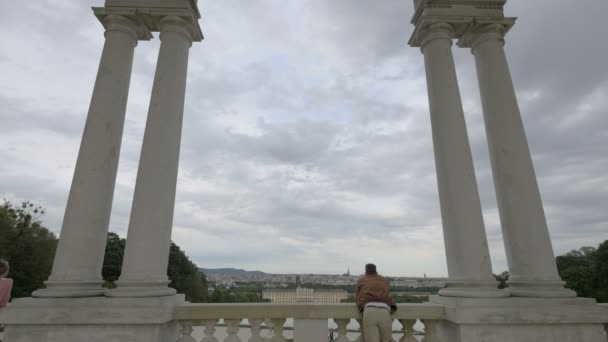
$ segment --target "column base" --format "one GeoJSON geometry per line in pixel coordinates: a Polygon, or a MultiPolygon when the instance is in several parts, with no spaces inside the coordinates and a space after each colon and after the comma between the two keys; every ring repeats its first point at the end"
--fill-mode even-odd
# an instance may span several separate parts
{"type": "Polygon", "coordinates": [[[106,292],[105,295],[108,297],[140,298],[145,297],[163,297],[176,295],[176,290],[172,288],[168,287],[169,280],[148,281],[122,281],[120,280],[115,282],[117,287],[106,292]]]}
{"type": "Polygon", "coordinates": [[[32,297],[41,298],[70,298],[93,297],[98,297],[103,296],[108,289],[102,287],[103,282],[99,281],[59,281],[49,280],[44,282],[47,288],[38,289],[32,293],[32,297]]]}
{"type": "Polygon", "coordinates": [[[453,342],[469,342],[473,341],[496,342],[532,341],[539,342],[605,342],[605,331],[602,323],[608,321],[608,307],[597,305],[595,300],[586,298],[486,298],[449,298],[438,296],[431,296],[430,303],[445,305],[446,319],[439,322],[436,327],[436,332],[440,341],[453,342]]]}
{"type": "Polygon", "coordinates": [[[439,295],[443,297],[452,297],[475,298],[500,298],[509,297],[510,293],[504,290],[498,289],[496,281],[487,281],[471,283],[447,281],[446,288],[444,288],[439,291],[439,295]]]}
{"type": "Polygon", "coordinates": [[[517,280],[513,281],[508,281],[509,287],[508,289],[513,297],[559,298],[572,298],[577,296],[576,292],[570,289],[564,287],[565,282],[561,281],[522,281],[517,280]]]}
{"type": "Polygon", "coordinates": [[[80,342],[84,340],[88,342],[125,341],[140,342],[157,342],[176,341],[179,336],[179,327],[174,318],[175,307],[185,302],[182,295],[168,297],[156,298],[36,298],[23,298],[15,299],[3,315],[3,321],[6,327],[2,341],[11,342],[80,342]]]}

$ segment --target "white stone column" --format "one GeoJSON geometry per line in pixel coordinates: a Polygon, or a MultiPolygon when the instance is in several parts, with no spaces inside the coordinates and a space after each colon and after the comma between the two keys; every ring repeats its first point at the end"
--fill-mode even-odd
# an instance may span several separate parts
{"type": "Polygon", "coordinates": [[[559,277],[537,182],[512,80],[503,46],[504,26],[492,24],[468,37],[475,58],[495,187],[510,274],[510,291],[513,296],[548,297],[571,297],[576,295],[573,291],[563,288],[564,283],[559,277]]]}
{"type": "Polygon", "coordinates": [[[120,151],[134,51],[138,39],[136,24],[123,16],[109,15],[103,22],[106,29],[106,37],[76,165],[51,275],[45,283],[48,287],[35,291],[32,295],[36,297],[76,297],[99,296],[104,294],[105,289],[101,287],[102,282],[101,274],[120,151]]]}
{"type": "Polygon", "coordinates": [[[435,23],[424,29],[417,38],[424,54],[438,185],[449,279],[447,287],[439,292],[443,296],[468,297],[501,297],[508,296],[507,292],[497,290],[497,283],[492,273],[489,252],[472,158],[451,47],[453,34],[451,25],[444,23],[435,23]]]}
{"type": "Polygon", "coordinates": [[[178,17],[168,16],[161,19],[160,48],[140,160],[121,275],[117,283],[117,288],[110,291],[105,295],[117,297],[145,297],[166,296],[175,294],[175,290],[166,286],[169,282],[167,275],[168,260],[172,228],[184,105],[189,50],[195,33],[193,25],[178,17]]]}

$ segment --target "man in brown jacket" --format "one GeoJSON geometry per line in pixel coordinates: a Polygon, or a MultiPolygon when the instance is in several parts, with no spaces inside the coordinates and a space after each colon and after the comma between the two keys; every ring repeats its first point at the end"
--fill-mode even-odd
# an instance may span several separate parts
{"type": "Polygon", "coordinates": [[[365,274],[357,283],[355,296],[357,305],[359,309],[363,314],[363,326],[362,332],[365,342],[390,342],[392,337],[392,321],[391,314],[395,312],[397,308],[394,300],[389,296],[389,285],[388,280],[377,273],[375,264],[366,264],[365,269],[365,274]]]}

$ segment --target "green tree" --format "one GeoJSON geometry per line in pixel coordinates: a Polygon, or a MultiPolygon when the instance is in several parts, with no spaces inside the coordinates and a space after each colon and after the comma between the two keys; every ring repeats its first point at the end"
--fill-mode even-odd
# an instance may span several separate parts
{"type": "Polygon", "coordinates": [[[171,242],[169,258],[168,275],[171,282],[169,285],[174,288],[180,293],[184,293],[186,295],[186,299],[192,302],[206,302],[208,298],[208,291],[206,282],[206,278],[201,276],[201,273],[198,268],[179,247],[175,243],[171,242]]]}
{"type": "Polygon", "coordinates": [[[428,302],[429,298],[428,296],[420,296],[402,295],[393,296],[396,303],[421,303],[428,302]]]}
{"type": "Polygon", "coordinates": [[[111,288],[115,287],[114,283],[119,277],[121,273],[122,261],[123,259],[126,240],[121,238],[118,234],[109,231],[106,245],[102,272],[102,276],[105,282],[105,287],[111,288]]]}
{"type": "Polygon", "coordinates": [[[556,257],[556,261],[560,277],[566,282],[566,287],[576,291],[578,297],[594,297],[595,295],[596,289],[594,285],[594,273],[592,267],[593,266],[596,252],[595,248],[589,247],[584,247],[578,250],[574,250],[563,255],[556,257]]]}
{"type": "Polygon", "coordinates": [[[211,295],[210,302],[217,303],[223,302],[227,301],[225,299],[224,291],[223,290],[219,288],[215,288],[212,293],[211,295]]]}
{"type": "MultiPolygon", "coordinates": [[[[19,205],[15,205],[6,200],[0,206],[0,258],[8,260],[10,267],[9,275],[14,281],[12,297],[16,298],[30,296],[32,292],[44,286],[44,282],[50,274],[57,244],[57,237],[43,226],[40,219],[45,212],[43,208],[26,201],[19,205]]],[[[173,287],[180,293],[184,293],[187,299],[193,302],[204,302],[208,300],[206,277],[200,272],[196,266],[176,244],[171,243],[168,272],[168,276],[171,282],[169,286],[173,287]]],[[[110,288],[115,287],[114,283],[120,276],[126,240],[111,231],[108,235],[102,271],[105,286],[110,288]]]]}
{"type": "Polygon", "coordinates": [[[508,287],[508,283],[507,282],[509,278],[510,274],[508,271],[503,271],[503,272],[497,275],[494,275],[496,279],[498,282],[498,288],[501,289],[508,287]]]}
{"type": "Polygon", "coordinates": [[[252,291],[245,290],[240,288],[228,289],[220,287],[215,287],[210,296],[208,301],[214,303],[235,303],[266,302],[270,302],[270,300],[261,298],[260,292],[252,291]]]}
{"type": "MultiPolygon", "coordinates": [[[[177,292],[185,294],[187,300],[194,302],[206,302],[208,297],[206,277],[200,272],[195,264],[189,260],[188,256],[176,244],[171,242],[167,274],[169,278],[170,282],[169,286],[175,288],[177,292]]],[[[107,240],[102,275],[105,282],[105,286],[111,288],[115,287],[114,283],[120,276],[126,241],[115,233],[109,232],[107,240]]]]}
{"type": "Polygon", "coordinates": [[[44,212],[43,208],[30,202],[23,202],[19,205],[15,205],[5,200],[0,207],[0,258],[6,259],[10,265],[10,271],[9,275],[14,281],[12,297],[16,298],[30,296],[34,290],[44,287],[43,283],[50,274],[57,242],[55,235],[42,225],[40,219],[44,212]]]}
{"type": "Polygon", "coordinates": [[[594,276],[593,282],[593,286],[595,289],[595,297],[599,302],[604,303],[608,302],[608,239],[598,246],[597,250],[593,254],[593,259],[591,268],[594,276]]]}

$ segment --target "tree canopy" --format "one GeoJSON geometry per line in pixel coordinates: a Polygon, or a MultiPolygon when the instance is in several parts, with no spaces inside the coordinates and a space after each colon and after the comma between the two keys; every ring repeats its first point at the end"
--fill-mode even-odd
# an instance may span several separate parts
{"type": "Polygon", "coordinates": [[[566,283],[566,287],[576,291],[578,296],[595,298],[600,302],[608,302],[608,240],[600,244],[597,248],[591,247],[583,247],[578,250],[574,250],[567,253],[556,258],[559,273],[561,277],[566,283]]]}
{"type": "MultiPolygon", "coordinates": [[[[9,275],[14,281],[12,293],[13,298],[25,297],[30,296],[33,291],[43,287],[50,274],[57,244],[57,237],[42,225],[41,218],[45,212],[43,208],[27,201],[17,205],[5,200],[0,206],[0,258],[8,260],[10,267],[9,275]]],[[[207,283],[204,274],[200,273],[197,267],[179,247],[172,242],[170,248],[169,263],[167,273],[171,282],[169,286],[175,288],[178,293],[184,293],[187,299],[193,302],[202,302],[208,300],[207,283]]],[[[125,245],[125,240],[115,233],[109,232],[107,240],[102,275],[106,287],[113,288],[115,282],[120,276],[125,245]]]]}
{"type": "Polygon", "coordinates": [[[510,275],[508,271],[503,271],[503,272],[497,275],[494,275],[496,279],[498,282],[498,288],[501,289],[508,287],[508,283],[507,282],[509,278],[509,274],[510,275]]]}
{"type": "Polygon", "coordinates": [[[566,281],[566,287],[575,290],[580,297],[594,297],[595,291],[593,265],[596,251],[595,248],[588,247],[584,247],[578,250],[574,250],[567,253],[556,258],[559,273],[563,281],[566,281]]]}
{"type": "Polygon", "coordinates": [[[29,202],[24,202],[19,205],[15,205],[7,201],[0,205],[0,258],[7,260],[11,266],[9,275],[14,281],[12,297],[21,297],[30,296],[33,291],[42,287],[44,282],[50,274],[57,243],[56,236],[41,224],[40,217],[45,213],[42,208],[29,202]]]}
{"type": "MultiPolygon", "coordinates": [[[[562,280],[566,281],[566,287],[576,291],[578,297],[582,297],[595,298],[598,302],[603,303],[608,302],[608,239],[596,247],[582,247],[578,250],[574,250],[556,257],[556,262],[559,274],[562,280]]],[[[499,282],[499,288],[508,287],[509,272],[505,271],[499,275],[494,275],[499,282]]]]}
{"type": "MultiPolygon", "coordinates": [[[[171,241],[167,274],[170,280],[169,286],[176,289],[178,293],[183,293],[188,301],[193,302],[206,302],[208,297],[207,284],[205,275],[199,272],[197,266],[192,262],[181,248],[171,241]]],[[[115,287],[114,283],[120,276],[126,240],[115,233],[110,232],[108,235],[102,272],[103,277],[107,287],[111,288],[115,287]]]]}

